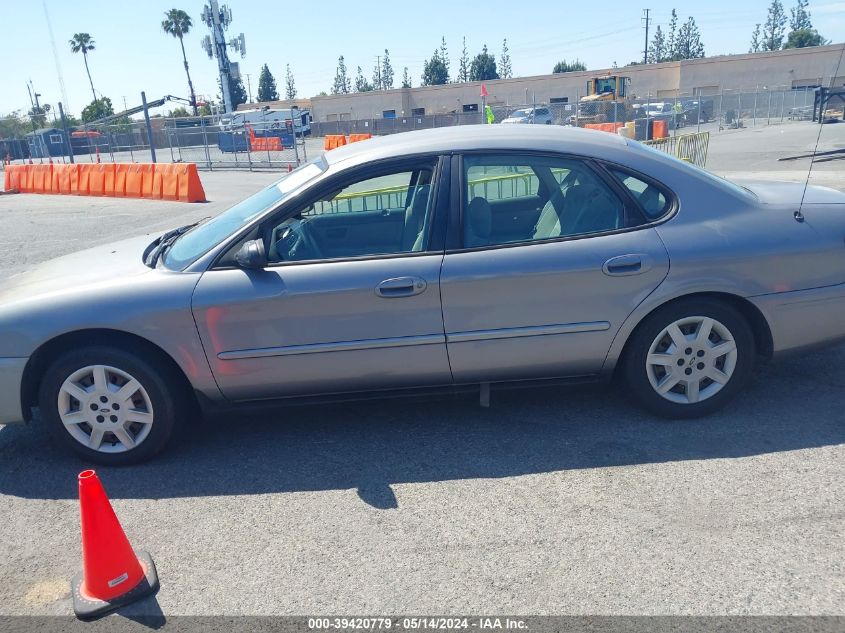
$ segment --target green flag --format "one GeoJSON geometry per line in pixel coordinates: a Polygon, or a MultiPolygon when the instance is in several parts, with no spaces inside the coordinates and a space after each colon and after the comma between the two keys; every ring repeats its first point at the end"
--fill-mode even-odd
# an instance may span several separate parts
{"type": "Polygon", "coordinates": [[[493,124],[495,120],[495,116],[494,114],[491,106],[487,105],[485,108],[485,112],[486,118],[488,124],[493,124]]]}

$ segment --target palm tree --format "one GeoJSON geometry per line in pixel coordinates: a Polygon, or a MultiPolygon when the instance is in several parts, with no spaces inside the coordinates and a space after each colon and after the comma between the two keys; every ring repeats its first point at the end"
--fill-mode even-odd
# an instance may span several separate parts
{"type": "Polygon", "coordinates": [[[69,43],[69,44],[73,53],[82,53],[84,58],[85,65],[95,103],[98,100],[94,88],[87,61],[87,55],[89,51],[95,50],[95,40],[87,33],[75,33],[69,43]]]}
{"type": "Polygon", "coordinates": [[[185,71],[187,76],[190,94],[194,115],[198,116],[195,94],[191,79],[183,41],[183,36],[189,33],[192,26],[192,21],[189,15],[185,11],[175,8],[165,12],[165,20],[162,21],[162,28],[164,32],[178,38],[181,46],[185,71]]]}

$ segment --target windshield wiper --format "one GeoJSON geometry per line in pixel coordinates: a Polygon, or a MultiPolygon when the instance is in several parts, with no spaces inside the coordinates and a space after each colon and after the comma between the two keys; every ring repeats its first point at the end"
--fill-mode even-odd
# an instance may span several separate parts
{"type": "Polygon", "coordinates": [[[146,265],[154,269],[159,259],[170,246],[182,235],[203,222],[210,218],[206,217],[198,221],[166,232],[158,239],[158,243],[148,255],[145,261],[146,265]]]}

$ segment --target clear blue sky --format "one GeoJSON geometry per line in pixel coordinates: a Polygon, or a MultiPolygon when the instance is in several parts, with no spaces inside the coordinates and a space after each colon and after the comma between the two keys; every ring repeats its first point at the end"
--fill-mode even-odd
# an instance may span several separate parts
{"type": "MultiPolygon", "coordinates": [[[[250,73],[255,97],[261,64],[268,63],[282,91],[286,63],[291,65],[300,97],[308,97],[330,88],[339,55],[344,54],[351,76],[359,64],[370,79],[377,56],[389,48],[397,86],[407,65],[415,86],[419,85],[423,62],[446,36],[453,75],[457,69],[463,35],[472,56],[485,44],[499,58],[503,39],[507,37],[515,76],[548,74],[557,60],[581,58],[591,70],[641,59],[644,36],[641,8],[652,9],[652,31],[659,24],[665,28],[672,6],[677,8],[681,22],[691,13],[698,23],[708,55],[746,52],[754,24],[765,20],[769,0],[712,0],[701,2],[646,0],[636,6],[627,1],[605,0],[599,3],[502,0],[395,2],[361,0],[312,2],[224,0],[234,12],[229,34],[246,33],[247,55],[240,61],[242,73],[250,73]]],[[[46,0],[70,110],[75,115],[92,100],[81,55],[71,55],[67,41],[76,31],[91,33],[98,47],[88,57],[95,88],[111,99],[119,110],[125,96],[129,106],[139,103],[141,89],[152,99],[168,94],[188,96],[178,41],[160,31],[164,11],[175,6],[188,12],[194,20],[194,30],[184,39],[196,92],[217,98],[216,62],[207,58],[199,43],[209,29],[199,20],[204,0],[144,0],[137,2],[46,0]]],[[[62,100],[42,0],[23,2],[0,0],[5,50],[0,115],[30,107],[25,83],[31,79],[47,104],[62,100]]],[[[810,0],[813,24],[825,38],[838,42],[845,40],[845,0],[810,0]]],[[[784,0],[787,12],[793,0],[784,0]]]]}

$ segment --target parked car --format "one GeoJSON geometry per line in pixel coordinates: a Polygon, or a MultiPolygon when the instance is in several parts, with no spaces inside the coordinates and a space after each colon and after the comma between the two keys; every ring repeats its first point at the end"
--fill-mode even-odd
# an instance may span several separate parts
{"type": "Polygon", "coordinates": [[[684,419],[713,413],[741,393],[758,360],[845,339],[845,194],[828,188],[771,182],[740,187],[654,149],[616,135],[556,126],[463,126],[398,134],[330,151],[212,219],[154,236],[143,236],[62,257],[6,280],[0,289],[0,422],[28,421],[37,407],[46,426],[87,461],[124,465],[156,454],[196,407],[204,411],[307,397],[355,398],[382,393],[418,393],[420,389],[488,389],[490,384],[566,378],[604,380],[620,377],[635,400],[657,415],[684,419]]]}
{"type": "Polygon", "coordinates": [[[500,122],[504,124],[540,124],[549,125],[553,123],[553,115],[548,107],[530,107],[517,110],[512,113],[500,122]]]}
{"type": "Polygon", "coordinates": [[[690,125],[712,121],[714,117],[714,103],[713,99],[705,98],[694,98],[690,99],[680,99],[685,124],[690,125]]]}
{"type": "Polygon", "coordinates": [[[684,127],[686,123],[686,117],[680,105],[677,105],[671,102],[652,102],[648,103],[637,104],[633,105],[634,119],[641,119],[648,118],[652,120],[663,121],[667,123],[668,129],[672,130],[684,127]]]}

